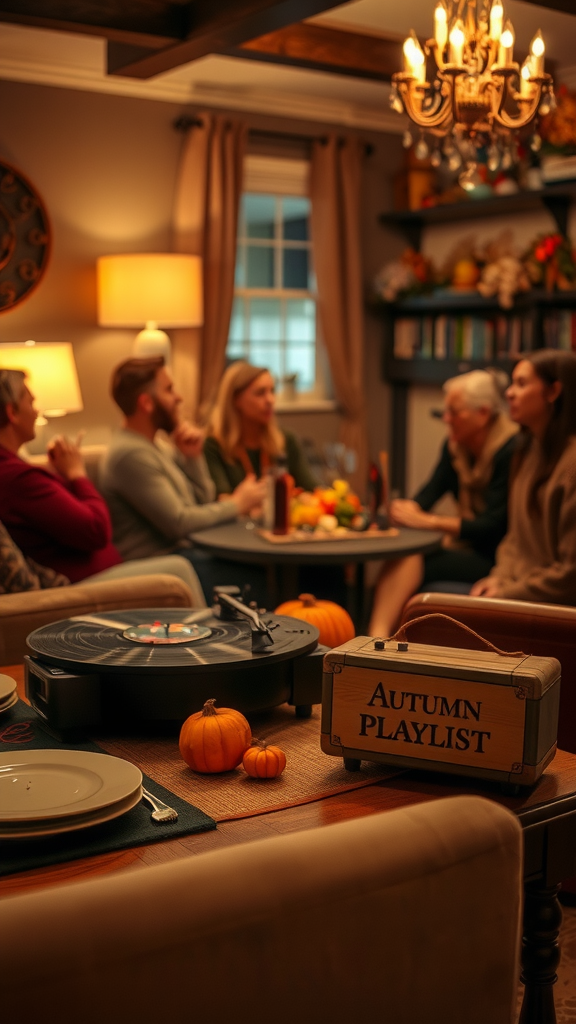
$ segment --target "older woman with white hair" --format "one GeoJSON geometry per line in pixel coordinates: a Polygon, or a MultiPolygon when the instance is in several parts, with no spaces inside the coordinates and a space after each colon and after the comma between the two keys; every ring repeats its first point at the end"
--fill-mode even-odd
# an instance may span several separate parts
{"type": "Polygon", "coordinates": [[[448,436],[433,474],[412,500],[394,500],[391,505],[391,518],[394,525],[424,530],[440,531],[445,535],[442,549],[424,557],[416,555],[386,563],[377,583],[369,629],[371,635],[389,636],[393,633],[405,602],[423,586],[448,581],[467,586],[487,575],[494,563],[496,549],[507,530],[508,477],[518,428],[509,418],[505,410],[503,373],[491,370],[476,370],[446,380],[443,419],[448,429],[448,436]],[[454,515],[439,515],[431,510],[445,494],[452,494],[459,508],[454,515]]]}

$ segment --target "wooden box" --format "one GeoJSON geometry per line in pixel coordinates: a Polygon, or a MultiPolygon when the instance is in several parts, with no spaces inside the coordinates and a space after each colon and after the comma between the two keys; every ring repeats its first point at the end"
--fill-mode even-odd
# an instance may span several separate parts
{"type": "Polygon", "coordinates": [[[362,759],[402,767],[447,772],[520,785],[533,785],[553,756],[556,748],[561,666],[555,658],[509,655],[388,640],[383,650],[377,648],[383,642],[367,637],[358,637],[324,655],[321,746],[325,753],[343,757],[346,768],[357,770],[362,759]]]}

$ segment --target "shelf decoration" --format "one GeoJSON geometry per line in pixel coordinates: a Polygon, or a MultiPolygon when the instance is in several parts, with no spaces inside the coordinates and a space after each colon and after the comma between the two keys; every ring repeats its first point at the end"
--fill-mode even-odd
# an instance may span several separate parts
{"type": "Polygon", "coordinates": [[[477,286],[481,295],[487,298],[497,295],[499,304],[503,309],[512,309],[514,302],[514,298],[517,293],[530,291],[531,283],[524,264],[517,258],[511,255],[506,255],[486,264],[482,271],[481,278],[477,286]]]}
{"type": "Polygon", "coordinates": [[[532,283],[536,286],[543,286],[549,291],[559,290],[566,291],[576,289],[576,253],[570,241],[565,235],[557,234],[539,235],[531,245],[524,257],[526,269],[532,283]]]}
{"type": "MultiPolygon", "coordinates": [[[[415,151],[419,159],[425,159],[431,151],[423,133],[429,133],[435,141],[431,155],[432,164],[439,167],[443,159],[453,173],[461,169],[459,181],[463,188],[473,187],[477,173],[477,148],[487,147],[488,170],[508,169],[514,160],[512,133],[531,124],[539,113],[548,114],[555,103],[551,76],[544,71],[545,43],[539,30],[533,38],[529,55],[520,68],[513,55],[515,36],[511,22],[506,20],[501,0],[469,0],[465,8],[461,0],[438,0],[434,15],[434,37],[422,46],[413,31],[404,42],[404,70],[393,74],[390,102],[393,109],[408,116],[422,131],[415,151]],[[434,81],[429,81],[426,75],[432,62],[436,64],[434,81]]],[[[530,147],[537,151],[541,144],[540,136],[533,135],[530,147]]],[[[409,130],[403,140],[407,149],[412,145],[413,139],[409,130]]]]}
{"type": "Polygon", "coordinates": [[[569,91],[565,85],[561,85],[556,94],[557,104],[556,109],[550,112],[540,121],[540,134],[542,138],[542,173],[544,181],[551,182],[576,179],[576,91],[569,91]]]}
{"type": "Polygon", "coordinates": [[[433,290],[435,278],[431,262],[413,249],[408,247],[399,259],[390,261],[383,266],[374,279],[374,294],[376,302],[394,302],[399,298],[403,298],[433,290]]]}

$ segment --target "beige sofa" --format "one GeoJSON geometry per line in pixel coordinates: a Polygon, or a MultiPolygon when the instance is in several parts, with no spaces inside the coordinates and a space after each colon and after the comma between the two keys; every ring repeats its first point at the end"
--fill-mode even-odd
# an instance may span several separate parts
{"type": "Polygon", "coordinates": [[[522,875],[522,836],[517,818],[496,803],[477,797],[454,797],[301,833],[285,835],[150,867],[0,900],[1,1018],[8,1024],[145,1024],[197,1022],[201,1024],[251,1024],[260,1018],[283,1024],[512,1024],[517,991],[522,875]]]}
{"type": "Polygon", "coordinates": [[[26,638],[32,630],[57,620],[88,612],[135,608],[193,607],[194,603],[192,592],[180,578],[170,575],[156,574],[84,584],[80,583],[52,589],[0,595],[0,666],[19,664],[27,651],[26,638]]]}

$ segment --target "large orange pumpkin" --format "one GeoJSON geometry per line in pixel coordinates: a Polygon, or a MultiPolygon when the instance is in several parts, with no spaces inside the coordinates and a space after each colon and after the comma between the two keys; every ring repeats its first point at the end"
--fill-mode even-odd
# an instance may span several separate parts
{"type": "Polygon", "coordinates": [[[278,614],[292,616],[308,622],[316,626],[320,632],[319,642],[332,648],[342,644],[355,637],[355,627],[347,611],[337,604],[327,600],[317,600],[312,594],[301,594],[297,600],[284,602],[274,610],[278,614]]]}
{"type": "Polygon", "coordinates": [[[243,758],[243,766],[248,775],[254,778],[271,778],[278,777],[283,771],[286,765],[286,757],[283,751],[277,746],[269,745],[263,740],[253,740],[251,745],[245,752],[243,758]]]}
{"type": "Polygon", "coordinates": [[[251,731],[248,721],[240,712],[227,708],[215,708],[215,700],[208,700],[201,711],[190,716],[182,726],[179,739],[179,747],[182,757],[193,770],[203,773],[215,773],[233,770],[241,761],[244,753],[251,743],[251,731]]]}

